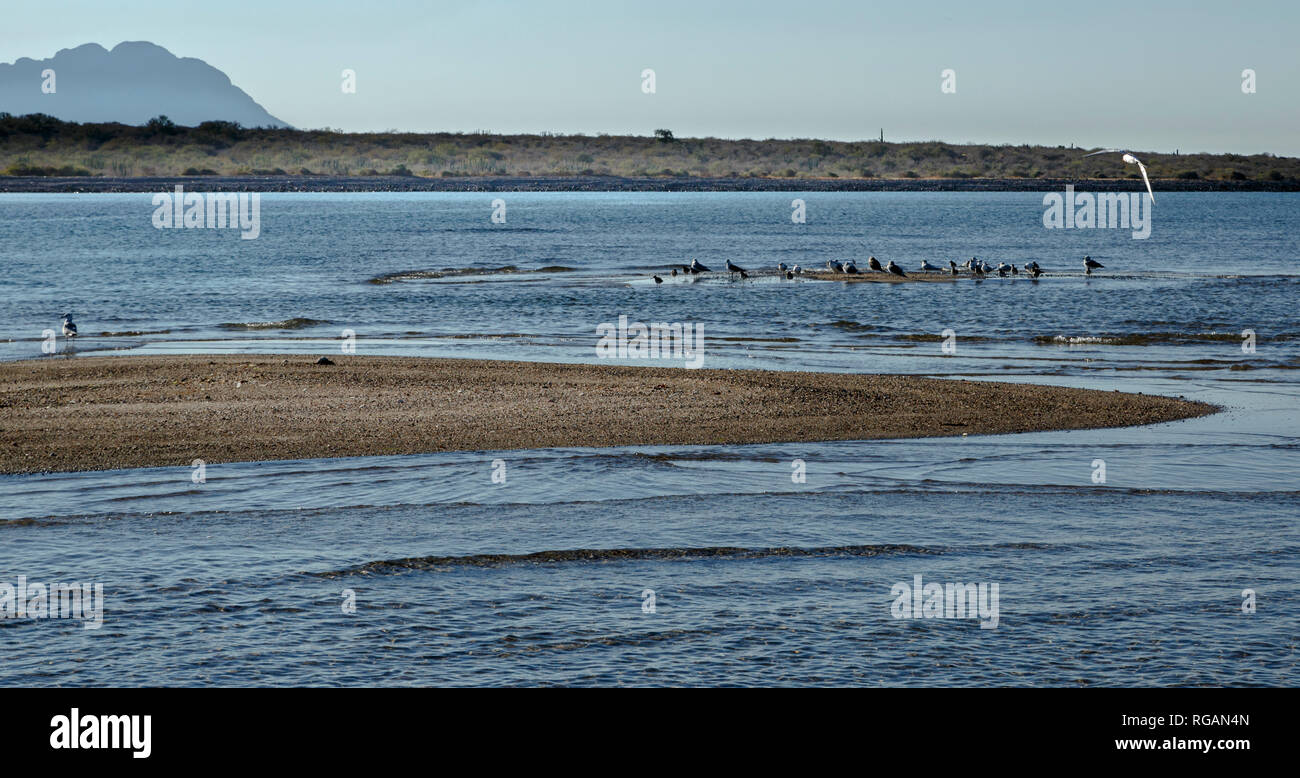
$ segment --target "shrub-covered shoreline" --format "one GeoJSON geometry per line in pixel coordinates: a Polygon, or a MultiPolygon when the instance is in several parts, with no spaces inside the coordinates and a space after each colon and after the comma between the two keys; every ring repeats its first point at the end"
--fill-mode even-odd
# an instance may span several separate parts
{"type": "MultiPolygon", "coordinates": [[[[1045,189],[1060,181],[1085,182],[1098,191],[1109,183],[1141,180],[1137,171],[1114,154],[1083,157],[1090,149],[1060,146],[950,144],[938,141],[909,142],[676,138],[664,130],[652,136],[455,133],[346,133],[329,130],[247,128],[219,120],[182,128],[159,116],[144,126],[72,123],[39,114],[17,117],[0,113],[0,187],[12,191],[19,180],[47,178],[125,181],[138,178],[254,180],[294,189],[293,183],[347,182],[346,187],[383,182],[386,189],[473,190],[490,180],[513,181],[516,187],[545,187],[539,182],[565,180],[573,187],[600,190],[606,182],[650,189],[698,189],[692,182],[734,189],[1045,189]]],[[[1158,154],[1135,149],[1163,189],[1218,190],[1293,190],[1300,186],[1300,159],[1262,154],[1158,154]]]]}
{"type": "MultiPolygon", "coordinates": [[[[379,191],[408,192],[749,192],[837,192],[860,191],[925,192],[1061,191],[1068,184],[1080,191],[1103,192],[1146,192],[1142,182],[1125,179],[832,179],[613,177],[592,176],[427,178],[404,176],[347,177],[287,175],[265,176],[139,177],[0,177],[0,193],[153,193],[169,191],[179,185],[192,192],[356,192],[379,191]]],[[[1300,192],[1300,181],[1275,182],[1194,180],[1152,181],[1157,191],[1209,192],[1218,191],[1300,192]]]]}

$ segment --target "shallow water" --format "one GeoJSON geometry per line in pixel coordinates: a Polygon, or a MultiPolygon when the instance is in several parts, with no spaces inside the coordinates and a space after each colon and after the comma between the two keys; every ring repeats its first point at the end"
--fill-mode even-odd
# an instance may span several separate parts
{"type": "MultiPolygon", "coordinates": [[[[103,582],[103,628],[50,619],[0,619],[0,683],[76,685],[511,684],[794,684],[1023,685],[1290,684],[1296,662],[1300,495],[1298,196],[1289,194],[1162,194],[1150,240],[1132,240],[1126,230],[1044,230],[1041,194],[448,194],[263,195],[261,238],[242,242],[233,231],[153,230],[148,195],[16,195],[0,197],[0,358],[41,358],[41,332],[71,310],[84,336],[58,359],[121,353],[245,351],[339,354],[341,329],[355,329],[357,353],[595,361],[596,325],[619,319],[702,324],[706,366],[889,372],[1047,383],[1187,396],[1223,406],[1214,416],[1143,428],[905,441],[491,452],[209,465],[202,485],[183,467],[0,478],[0,580],[103,582]],[[922,260],[1040,261],[1047,276],[905,285],[819,283],[754,272],[749,282],[665,276],[669,262],[694,258],[719,269],[726,257],[757,272],[780,261],[812,266],[869,253],[912,269],[922,260]],[[923,580],[999,584],[998,626],[982,630],[978,619],[894,619],[891,586],[923,580]],[[506,266],[517,271],[423,277],[420,271],[506,266]],[[808,201],[808,225],[790,223],[791,198],[808,201]],[[507,224],[490,224],[492,198],[508,201],[507,224]],[[1083,253],[1108,266],[1091,279],[1081,275],[1083,253]],[[1243,589],[1255,592],[1257,612],[1243,613],[1243,589]],[[1255,352],[1242,351],[1242,330],[1256,331],[1255,352]],[[494,459],[505,463],[505,483],[493,483],[494,459]],[[806,482],[792,480],[796,459],[806,464],[806,482]],[[955,354],[934,336],[954,331],[955,354]]],[[[989,413],[1016,413],[988,388],[989,413]]]]}

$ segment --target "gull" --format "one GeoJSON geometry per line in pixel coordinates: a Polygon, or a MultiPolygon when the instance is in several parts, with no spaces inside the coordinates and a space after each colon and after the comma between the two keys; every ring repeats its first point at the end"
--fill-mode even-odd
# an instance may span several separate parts
{"type": "Polygon", "coordinates": [[[937,271],[942,269],[938,267],[931,264],[927,261],[923,260],[919,268],[924,272],[937,271]]]}
{"type": "Polygon", "coordinates": [[[952,260],[948,260],[951,275],[957,275],[959,273],[957,264],[952,260]]]}
{"type": "Polygon", "coordinates": [[[797,263],[793,268],[793,274],[797,275],[801,275],[803,271],[801,267],[797,263]]]}
{"type": "Polygon", "coordinates": [[[1018,275],[1020,271],[1017,268],[1013,263],[1011,266],[1011,271],[1012,275],[1018,275]]]}
{"type": "Polygon", "coordinates": [[[65,337],[72,338],[77,337],[77,328],[71,317],[71,313],[64,315],[62,323],[62,332],[65,337]]]}
{"type": "Polygon", "coordinates": [[[873,256],[870,256],[868,262],[868,264],[871,270],[878,271],[878,272],[883,271],[883,269],[879,261],[873,256]]]}
{"type": "Polygon", "coordinates": [[[827,268],[834,273],[844,273],[846,271],[842,263],[834,260],[829,260],[827,263],[827,268]]]}
{"type": "Polygon", "coordinates": [[[673,268],[671,271],[671,276],[675,277],[679,274],[676,268],[673,268]]]}
{"type": "Polygon", "coordinates": [[[729,273],[739,273],[742,279],[747,278],[747,271],[736,265],[728,259],[725,262],[725,266],[729,273]]]}
{"type": "Polygon", "coordinates": [[[973,274],[977,276],[982,276],[985,271],[982,263],[972,258],[970,268],[973,274]]]}
{"type": "Polygon", "coordinates": [[[997,272],[1000,277],[1005,277],[1009,268],[1009,267],[1006,263],[1000,262],[997,267],[997,272]]]}
{"type": "Polygon", "coordinates": [[[778,270],[782,273],[788,272],[788,267],[784,262],[778,263],[778,270]]]}
{"type": "Polygon", "coordinates": [[[793,280],[794,276],[795,276],[794,272],[787,270],[785,274],[786,278],[789,280],[793,280]]]}
{"type": "Polygon", "coordinates": [[[1025,268],[1035,280],[1042,273],[1036,261],[1029,262],[1031,263],[1026,263],[1025,268]]]}
{"type": "Polygon", "coordinates": [[[710,269],[699,262],[698,259],[692,259],[690,267],[691,272],[695,273],[706,272],[710,272],[710,269]]]}
{"type": "Polygon", "coordinates": [[[1084,256],[1083,260],[1086,275],[1091,275],[1093,269],[1101,269],[1105,266],[1089,257],[1091,256],[1084,256]]]}
{"type": "Polygon", "coordinates": [[[653,279],[656,284],[661,284],[663,283],[663,279],[657,275],[652,275],[653,279]]]}
{"type": "Polygon", "coordinates": [[[1130,152],[1122,149],[1105,149],[1090,153],[1084,156],[1090,156],[1107,153],[1118,153],[1122,154],[1122,159],[1125,163],[1137,165],[1141,172],[1152,202],[1154,204],[1154,196],[1145,165],[1134,155],[1130,152]]]}
{"type": "Polygon", "coordinates": [[[850,260],[844,267],[844,272],[848,274],[859,274],[860,272],[856,265],[854,260],[850,260]]]}
{"type": "Polygon", "coordinates": [[[907,276],[903,269],[895,264],[893,260],[890,260],[887,265],[886,268],[889,273],[906,278],[907,276]]]}

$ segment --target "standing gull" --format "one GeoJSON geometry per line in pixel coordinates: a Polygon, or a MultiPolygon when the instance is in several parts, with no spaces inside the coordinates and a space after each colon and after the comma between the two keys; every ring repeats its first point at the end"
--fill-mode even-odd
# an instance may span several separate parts
{"type": "Polygon", "coordinates": [[[1083,260],[1086,275],[1091,275],[1093,269],[1101,269],[1105,266],[1089,257],[1091,256],[1084,256],[1083,260]]]}
{"type": "Polygon", "coordinates": [[[880,263],[874,256],[870,256],[868,262],[870,269],[874,271],[883,272],[883,269],[880,263]]]}
{"type": "Polygon", "coordinates": [[[76,325],[72,320],[70,312],[63,317],[62,326],[62,332],[65,337],[70,338],[76,337],[78,333],[76,325]]]}
{"type": "Polygon", "coordinates": [[[842,263],[834,260],[829,260],[827,263],[827,269],[834,273],[842,273],[846,272],[842,263]]]}
{"type": "Polygon", "coordinates": [[[903,269],[895,264],[893,260],[889,260],[888,264],[886,265],[886,269],[889,273],[906,278],[907,276],[903,269]]]}
{"type": "Polygon", "coordinates": [[[710,272],[710,269],[699,262],[698,259],[692,259],[690,266],[690,270],[694,273],[706,272],[710,272]]]}
{"type": "Polygon", "coordinates": [[[743,279],[747,278],[747,271],[727,259],[725,262],[726,269],[731,273],[738,273],[741,277],[743,279]]]}
{"type": "Polygon", "coordinates": [[[919,268],[924,272],[928,272],[937,271],[942,269],[928,262],[923,260],[919,268]]]}
{"type": "Polygon", "coordinates": [[[855,260],[850,260],[844,267],[844,272],[848,274],[859,274],[859,270],[856,265],[855,260]]]}

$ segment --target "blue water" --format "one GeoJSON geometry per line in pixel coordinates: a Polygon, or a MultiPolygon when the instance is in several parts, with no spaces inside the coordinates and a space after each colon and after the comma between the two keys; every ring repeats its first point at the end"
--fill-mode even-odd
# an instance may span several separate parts
{"type": "MultiPolygon", "coordinates": [[[[1121,230],[1045,230],[1041,193],[644,194],[263,194],[261,237],[243,242],[234,230],[154,230],[149,195],[6,195],[0,198],[0,359],[88,359],[115,353],[273,352],[341,355],[342,330],[356,332],[356,353],[594,362],[598,324],[629,320],[699,323],[705,332],[704,366],[919,374],[1042,383],[1184,396],[1221,405],[1218,415],[1142,428],[925,440],[492,452],[209,465],[206,484],[192,484],[189,467],[0,477],[0,580],[103,582],[103,628],[50,619],[0,619],[0,683],[54,685],[300,685],[437,684],[1292,685],[1296,663],[1300,521],[1300,195],[1162,193],[1148,241],[1121,230]],[[871,254],[913,270],[923,260],[1039,261],[1045,276],[902,285],[788,281],[769,271],[778,261],[810,267],[871,254]],[[998,583],[998,626],[982,630],[977,619],[895,619],[891,586],[924,581],[998,583]],[[667,274],[692,257],[718,270],[728,258],[752,270],[750,280],[667,274]],[[43,356],[41,332],[73,312],[83,336],[43,356]],[[808,224],[790,222],[791,198],[807,200],[808,224]],[[494,197],[507,200],[507,223],[490,222],[494,197]],[[1084,253],[1107,265],[1090,279],[1081,273],[1084,253]],[[934,336],[953,329],[957,352],[945,353],[934,336]],[[505,484],[492,482],[494,459],[507,463],[505,484]],[[791,480],[793,461],[806,463],[806,482],[791,480]],[[1255,613],[1242,612],[1245,589],[1255,592],[1255,613]],[[1243,330],[1255,332],[1255,351],[1243,351],[1243,330]]],[[[988,388],[989,414],[1017,413],[988,388]]]]}

